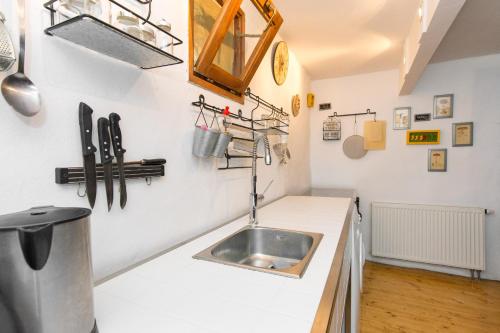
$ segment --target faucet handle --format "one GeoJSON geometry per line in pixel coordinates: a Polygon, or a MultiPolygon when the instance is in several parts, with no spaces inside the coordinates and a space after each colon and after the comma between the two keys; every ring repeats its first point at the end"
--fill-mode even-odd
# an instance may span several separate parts
{"type": "Polygon", "coordinates": [[[263,195],[267,192],[273,183],[274,181],[274,179],[270,181],[266,187],[262,194],[263,195]]]}
{"type": "Polygon", "coordinates": [[[265,196],[264,196],[265,194],[269,189],[273,183],[274,181],[274,179],[270,181],[263,192],[263,193],[258,195],[258,200],[262,201],[263,199],[264,201],[265,196]]]}

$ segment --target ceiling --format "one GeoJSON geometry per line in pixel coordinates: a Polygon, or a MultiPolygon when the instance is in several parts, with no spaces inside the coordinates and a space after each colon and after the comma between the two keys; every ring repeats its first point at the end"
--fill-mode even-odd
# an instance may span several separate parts
{"type": "Polygon", "coordinates": [[[433,56],[431,63],[440,62],[470,57],[481,56],[491,54],[500,53],[500,0],[470,0],[467,1],[433,56]]]}
{"type": "Polygon", "coordinates": [[[398,68],[401,60],[403,42],[409,32],[411,23],[418,10],[419,0],[311,0],[307,1],[289,0],[274,0],[276,5],[280,11],[285,21],[280,33],[292,49],[313,79],[322,79],[377,71],[398,68]]]}

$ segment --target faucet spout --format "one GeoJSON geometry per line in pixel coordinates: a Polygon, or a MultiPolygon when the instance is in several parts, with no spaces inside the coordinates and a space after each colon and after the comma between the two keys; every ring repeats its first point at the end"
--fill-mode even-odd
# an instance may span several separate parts
{"type": "Polygon", "coordinates": [[[252,169],[251,188],[250,199],[249,222],[250,226],[257,226],[258,222],[257,216],[258,202],[262,199],[257,192],[257,152],[259,143],[262,142],[264,143],[264,161],[266,165],[271,165],[272,162],[269,141],[266,135],[258,135],[254,141],[252,157],[252,169]]]}

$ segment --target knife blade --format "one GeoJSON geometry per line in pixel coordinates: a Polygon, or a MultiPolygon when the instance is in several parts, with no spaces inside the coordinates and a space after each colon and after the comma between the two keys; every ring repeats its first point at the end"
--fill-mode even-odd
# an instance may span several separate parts
{"type": "Polygon", "coordinates": [[[97,150],[92,141],[92,115],[93,111],[89,106],[84,103],[80,103],[79,108],[79,121],[81,138],[82,148],[82,152],[84,163],[84,175],[86,186],[86,192],[90,206],[93,208],[95,204],[96,198],[97,179],[96,174],[96,168],[95,153],[97,150]]]}
{"type": "Polygon", "coordinates": [[[100,154],[101,163],[103,168],[104,181],[105,185],[107,201],[108,211],[110,211],[113,203],[113,167],[112,163],[114,158],[111,154],[111,139],[109,129],[109,120],[106,118],[98,118],[98,131],[100,154]]]}
{"type": "Polygon", "coordinates": [[[112,113],[109,115],[110,129],[112,140],[113,149],[117,162],[117,166],[119,174],[120,194],[120,206],[122,209],[125,207],[127,200],[127,196],[125,179],[124,168],[124,154],[126,151],[122,145],[122,135],[119,123],[121,119],[119,115],[115,113],[112,113]]]}

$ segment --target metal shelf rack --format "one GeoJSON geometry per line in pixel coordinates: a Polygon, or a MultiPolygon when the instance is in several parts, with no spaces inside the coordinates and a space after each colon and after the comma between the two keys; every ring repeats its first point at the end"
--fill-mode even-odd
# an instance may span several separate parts
{"type": "MultiPolygon", "coordinates": [[[[250,169],[253,167],[249,166],[231,166],[230,163],[231,159],[250,159],[253,157],[250,155],[236,155],[227,151],[226,150],[225,156],[226,162],[226,166],[224,167],[219,167],[218,170],[222,170],[241,169],[250,169]]],[[[263,157],[258,155],[257,159],[262,159],[263,157]]]]}
{"type": "Polygon", "coordinates": [[[147,25],[155,31],[158,39],[158,34],[162,34],[169,37],[171,41],[169,45],[171,52],[167,52],[132,35],[100,19],[88,14],[84,14],[56,23],[56,17],[57,11],[55,5],[61,6],[61,0],[50,0],[43,5],[50,13],[51,26],[45,29],[45,33],[51,36],[55,36],[86,48],[144,69],[150,69],[179,64],[184,61],[173,55],[173,51],[174,47],[183,43],[183,41],[154,24],[147,19],[114,0],[101,0],[109,2],[111,8],[115,6],[139,19],[141,25],[147,25]]]}
{"type": "MultiPolygon", "coordinates": [[[[246,138],[237,136],[233,137],[233,140],[239,140],[251,142],[254,142],[255,137],[255,133],[262,133],[268,135],[288,135],[288,133],[281,128],[283,124],[278,124],[281,126],[266,127],[263,122],[267,120],[254,120],[254,112],[256,108],[252,110],[250,118],[243,116],[241,109],[236,113],[230,112],[225,108],[220,108],[209,104],[205,102],[205,97],[200,94],[198,101],[192,103],[193,106],[200,108],[200,112],[213,112],[214,116],[221,115],[232,119],[239,120],[241,123],[230,122],[225,120],[224,124],[227,128],[252,134],[252,138],[246,138]]],[[[248,159],[253,157],[250,155],[240,155],[230,154],[227,150],[224,157],[226,160],[226,167],[217,168],[220,170],[241,169],[252,168],[245,166],[230,166],[231,159],[248,159]]],[[[285,122],[281,122],[287,126],[288,126],[285,122]]],[[[258,100],[263,101],[257,96],[258,100]]],[[[270,120],[274,121],[277,119],[272,119],[270,120]]]]}

